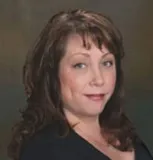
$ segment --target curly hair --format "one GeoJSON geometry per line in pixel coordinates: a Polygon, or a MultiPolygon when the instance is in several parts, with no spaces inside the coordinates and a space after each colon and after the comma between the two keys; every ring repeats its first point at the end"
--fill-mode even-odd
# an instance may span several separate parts
{"type": "Polygon", "coordinates": [[[23,68],[23,81],[27,98],[27,106],[21,113],[22,120],[14,126],[12,139],[8,147],[8,155],[15,160],[19,160],[21,147],[25,141],[49,124],[62,122],[66,134],[68,130],[68,123],[63,112],[60,89],[60,84],[58,74],[60,61],[64,55],[66,43],[70,34],[78,34],[81,36],[84,43],[84,47],[88,47],[86,36],[89,36],[94,44],[100,49],[103,43],[104,43],[114,56],[116,63],[117,78],[114,93],[106,105],[104,111],[100,114],[99,121],[107,142],[120,150],[124,151],[131,150],[137,138],[134,127],[123,111],[122,103],[123,101],[123,74],[121,65],[121,61],[124,56],[124,48],[121,34],[114,24],[111,19],[100,13],[96,13],[92,11],[87,11],[78,9],[58,13],[51,18],[48,23],[42,31],[34,46],[27,56],[25,64],[23,68]],[[119,140],[119,145],[116,145],[116,140],[119,140]]]}

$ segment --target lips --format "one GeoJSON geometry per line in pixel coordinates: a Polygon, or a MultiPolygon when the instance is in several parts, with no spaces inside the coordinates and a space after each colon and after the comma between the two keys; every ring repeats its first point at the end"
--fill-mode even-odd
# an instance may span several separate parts
{"type": "Polygon", "coordinates": [[[85,94],[85,96],[91,100],[97,101],[102,100],[103,100],[104,96],[104,94],[85,94]]]}

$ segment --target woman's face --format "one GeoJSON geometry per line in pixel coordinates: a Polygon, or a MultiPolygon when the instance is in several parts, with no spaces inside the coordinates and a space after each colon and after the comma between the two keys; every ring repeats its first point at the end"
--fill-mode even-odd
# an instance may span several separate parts
{"type": "Polygon", "coordinates": [[[77,118],[96,117],[102,112],[106,104],[112,95],[115,87],[116,79],[116,75],[115,58],[104,45],[103,45],[101,50],[94,45],[89,39],[91,45],[90,49],[86,49],[83,45],[82,38],[78,35],[75,34],[70,36],[68,40],[66,48],[66,52],[63,58],[60,63],[59,77],[61,85],[61,91],[62,99],[64,103],[64,111],[66,116],[73,117],[77,118]]]}

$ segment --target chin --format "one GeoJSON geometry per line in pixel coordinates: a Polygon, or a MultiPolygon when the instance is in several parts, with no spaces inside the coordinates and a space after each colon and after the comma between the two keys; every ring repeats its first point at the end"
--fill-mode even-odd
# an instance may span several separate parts
{"type": "Polygon", "coordinates": [[[96,116],[97,117],[98,116],[103,112],[104,108],[105,107],[100,107],[98,108],[97,106],[97,109],[91,109],[89,113],[89,109],[88,111],[88,115],[92,116],[96,116]]]}

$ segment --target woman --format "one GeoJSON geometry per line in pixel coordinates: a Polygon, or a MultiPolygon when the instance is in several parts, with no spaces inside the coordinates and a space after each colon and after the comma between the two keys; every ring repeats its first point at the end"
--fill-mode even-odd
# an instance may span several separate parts
{"type": "Polygon", "coordinates": [[[123,91],[122,86],[123,80],[123,76],[121,64],[121,60],[124,55],[122,40],[120,33],[111,20],[105,16],[101,14],[89,11],[81,10],[71,10],[73,11],[61,12],[52,17],[38,39],[33,49],[27,57],[23,72],[23,77],[27,99],[27,107],[22,113],[22,120],[14,128],[14,132],[13,137],[8,149],[10,157],[15,160],[73,160],[84,160],[85,158],[89,160],[106,160],[110,159],[115,160],[149,160],[153,159],[148,150],[137,135],[133,126],[125,114],[122,107],[123,91]]]}

